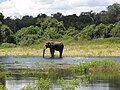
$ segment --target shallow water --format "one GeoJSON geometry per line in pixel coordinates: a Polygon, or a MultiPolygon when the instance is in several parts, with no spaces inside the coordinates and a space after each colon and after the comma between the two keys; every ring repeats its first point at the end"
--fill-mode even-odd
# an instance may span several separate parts
{"type": "Polygon", "coordinates": [[[19,90],[25,86],[30,84],[34,84],[37,80],[31,79],[24,78],[26,79],[15,80],[17,79],[7,80],[6,81],[6,86],[8,90],[19,90]]]}
{"type": "Polygon", "coordinates": [[[120,61],[120,57],[70,57],[56,58],[51,58],[47,57],[45,58],[37,56],[35,57],[0,57],[0,62],[23,62],[21,63],[30,62],[56,62],[60,63],[63,62],[67,62],[69,64],[77,64],[79,62],[85,62],[95,60],[114,60],[119,62],[120,61]]]}
{"type": "MultiPolygon", "coordinates": [[[[3,66],[6,70],[6,67],[9,71],[9,68],[19,68],[23,67],[28,68],[28,67],[35,68],[35,63],[38,62],[45,62],[56,63],[60,63],[77,64],[82,62],[86,62],[94,60],[113,60],[119,62],[120,62],[120,57],[64,57],[60,59],[61,58],[53,58],[55,59],[47,57],[46,58],[40,57],[36,56],[38,57],[0,57],[0,62],[17,62],[17,64],[7,64],[3,66]]],[[[80,86],[75,89],[78,90],[120,90],[120,78],[115,77],[115,78],[108,80],[110,79],[105,80],[97,79],[91,81],[90,85],[86,86],[80,86]]],[[[31,78],[33,79],[26,77],[27,78],[22,78],[18,77],[20,78],[16,78],[9,80],[5,80],[5,86],[6,86],[8,90],[19,90],[23,87],[29,84],[33,84],[38,80],[31,78]]],[[[61,90],[61,88],[55,85],[54,84],[53,90],[61,90]]],[[[67,78],[68,80],[70,79],[68,78],[67,78]]]]}
{"type": "Polygon", "coordinates": [[[25,68],[36,68],[36,64],[37,62],[41,63],[41,66],[44,66],[45,63],[52,63],[50,64],[55,63],[62,63],[73,64],[77,64],[90,61],[97,60],[113,60],[119,62],[120,62],[120,57],[70,57],[56,58],[51,58],[47,57],[45,58],[37,56],[35,57],[0,57],[0,62],[8,62],[12,63],[13,62],[14,63],[15,62],[19,64],[8,64],[4,65],[4,68],[22,68],[20,67],[25,68]]]}
{"type": "MultiPolygon", "coordinates": [[[[80,85],[80,86],[75,89],[76,90],[120,90],[120,82],[119,84],[120,80],[120,79],[119,79],[115,81],[109,80],[97,80],[90,82],[93,83],[87,86],[80,85]]],[[[19,90],[25,86],[31,84],[35,84],[33,83],[37,82],[37,80],[31,79],[23,79],[19,80],[6,80],[6,86],[8,90],[19,90]]],[[[59,86],[55,85],[53,86],[53,90],[61,90],[61,88],[59,86]]]]}

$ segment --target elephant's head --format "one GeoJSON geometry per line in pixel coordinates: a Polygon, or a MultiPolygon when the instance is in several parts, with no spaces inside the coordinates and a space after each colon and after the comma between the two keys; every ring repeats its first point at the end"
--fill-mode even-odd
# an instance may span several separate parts
{"type": "Polygon", "coordinates": [[[44,58],[45,51],[48,47],[49,49],[51,45],[51,42],[47,42],[44,47],[43,50],[43,56],[44,58]]]}

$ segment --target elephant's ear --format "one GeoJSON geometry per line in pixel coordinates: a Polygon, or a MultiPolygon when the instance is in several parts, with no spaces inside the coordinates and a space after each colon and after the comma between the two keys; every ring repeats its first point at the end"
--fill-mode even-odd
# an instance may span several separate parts
{"type": "Polygon", "coordinates": [[[51,41],[49,44],[50,47],[53,47],[54,45],[53,41],[52,43],[51,41]]]}

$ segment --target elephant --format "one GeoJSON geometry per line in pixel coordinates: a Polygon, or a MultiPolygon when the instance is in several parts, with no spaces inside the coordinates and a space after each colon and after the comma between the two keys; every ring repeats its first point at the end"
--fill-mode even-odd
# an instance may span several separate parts
{"type": "Polygon", "coordinates": [[[45,50],[48,48],[50,48],[51,57],[54,58],[54,53],[56,49],[57,52],[58,50],[60,54],[60,58],[62,58],[62,54],[63,52],[64,46],[62,42],[52,41],[48,42],[47,42],[44,47],[43,50],[43,57],[44,59],[45,50]]]}

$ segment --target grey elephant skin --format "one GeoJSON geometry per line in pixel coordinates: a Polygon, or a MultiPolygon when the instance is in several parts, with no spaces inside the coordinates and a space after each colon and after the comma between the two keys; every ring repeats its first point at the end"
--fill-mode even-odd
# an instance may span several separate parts
{"type": "Polygon", "coordinates": [[[43,50],[43,59],[44,57],[45,51],[48,47],[50,49],[51,57],[54,58],[54,54],[55,50],[58,51],[59,51],[60,55],[59,57],[62,58],[62,54],[63,52],[64,46],[62,42],[50,41],[51,42],[47,42],[44,47],[43,50]]]}

